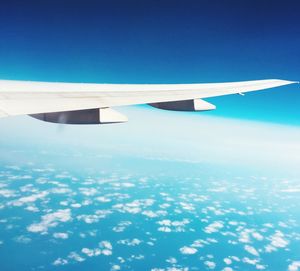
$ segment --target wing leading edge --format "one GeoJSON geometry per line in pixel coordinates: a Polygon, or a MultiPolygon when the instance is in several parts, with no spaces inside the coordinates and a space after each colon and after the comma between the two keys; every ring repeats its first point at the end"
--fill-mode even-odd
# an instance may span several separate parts
{"type": "Polygon", "coordinates": [[[112,107],[117,106],[171,102],[199,99],[261,90],[292,84],[297,82],[274,79],[269,80],[262,80],[238,82],[226,83],[183,84],[106,84],[42,82],[22,81],[0,80],[0,117],[29,114],[35,114],[70,111],[112,107]]]}

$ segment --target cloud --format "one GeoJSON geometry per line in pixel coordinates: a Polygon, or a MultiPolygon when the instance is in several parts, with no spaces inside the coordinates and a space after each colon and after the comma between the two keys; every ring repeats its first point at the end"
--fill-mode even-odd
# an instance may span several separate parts
{"type": "Polygon", "coordinates": [[[71,189],[67,188],[63,188],[59,187],[61,188],[54,188],[50,190],[51,193],[56,194],[64,194],[71,193],[72,191],[71,189]]]}
{"type": "Polygon", "coordinates": [[[179,204],[180,204],[183,210],[191,211],[195,210],[195,208],[193,204],[184,202],[180,202],[179,204]]]}
{"type": "Polygon", "coordinates": [[[82,248],[81,252],[85,254],[89,257],[97,256],[101,254],[101,250],[98,248],[92,249],[86,248],[82,248]]]}
{"type": "Polygon", "coordinates": [[[251,242],[251,238],[250,233],[253,231],[250,229],[244,229],[244,230],[240,232],[238,240],[240,241],[238,242],[245,243],[249,243],[251,242]]]}
{"type": "Polygon", "coordinates": [[[141,199],[139,200],[135,200],[131,202],[123,204],[124,203],[116,204],[112,207],[122,213],[128,212],[126,213],[136,214],[142,212],[143,208],[149,207],[153,205],[154,204],[154,200],[152,199],[141,199]]]}
{"type": "Polygon", "coordinates": [[[244,248],[246,251],[255,256],[259,256],[259,254],[257,250],[253,247],[249,245],[245,245],[244,248]]]}
{"type": "Polygon", "coordinates": [[[172,229],[169,227],[160,227],[159,226],[158,231],[163,232],[172,232],[172,229]]]}
{"type": "Polygon", "coordinates": [[[289,243],[289,241],[285,239],[284,238],[284,234],[280,231],[276,231],[275,234],[270,237],[271,243],[272,246],[278,248],[282,248],[286,247],[289,243]]]}
{"type": "Polygon", "coordinates": [[[214,222],[209,225],[205,227],[204,232],[208,233],[209,234],[217,232],[221,229],[224,227],[222,226],[224,226],[222,221],[216,221],[214,222]]]}
{"type": "Polygon", "coordinates": [[[27,230],[31,232],[40,232],[44,233],[48,231],[48,228],[52,227],[56,227],[60,222],[67,222],[71,220],[72,219],[71,214],[71,210],[69,209],[61,209],[57,211],[52,213],[47,214],[43,216],[42,217],[41,222],[39,223],[32,224],[27,227],[27,230]]]}
{"type": "Polygon", "coordinates": [[[56,266],[64,265],[68,264],[68,260],[60,258],[59,258],[55,260],[52,264],[56,266]]]}
{"type": "Polygon", "coordinates": [[[210,269],[215,269],[216,265],[217,264],[211,261],[205,261],[204,264],[210,269]]]}
{"type": "Polygon", "coordinates": [[[93,188],[79,188],[79,190],[81,193],[82,194],[86,196],[93,196],[98,193],[97,189],[93,188]]]}
{"type": "Polygon", "coordinates": [[[2,196],[6,198],[14,197],[16,196],[16,192],[13,190],[5,189],[1,189],[0,192],[0,196],[2,196]]]}
{"type": "Polygon", "coordinates": [[[162,226],[171,226],[172,223],[171,220],[166,219],[164,220],[159,221],[156,223],[162,226]]]}
{"type": "Polygon", "coordinates": [[[135,187],[135,184],[133,183],[126,182],[122,183],[116,182],[112,182],[111,185],[115,187],[119,187],[122,188],[120,187],[126,188],[130,188],[135,187]]]}
{"type": "Polygon", "coordinates": [[[300,261],[293,261],[288,267],[288,271],[298,271],[300,268],[300,261]]]}
{"type": "Polygon", "coordinates": [[[252,234],[253,238],[254,238],[259,241],[262,241],[264,238],[260,233],[256,232],[252,232],[252,234]]]}
{"type": "Polygon", "coordinates": [[[112,200],[108,198],[103,196],[100,196],[96,198],[96,200],[103,203],[109,202],[112,200]]]}
{"type": "Polygon", "coordinates": [[[197,249],[192,247],[191,247],[186,246],[182,247],[178,250],[183,254],[189,255],[197,253],[198,250],[197,249]]]}
{"type": "Polygon", "coordinates": [[[251,259],[247,257],[244,257],[243,260],[243,262],[251,265],[255,265],[260,261],[256,259],[251,259]]]}
{"type": "Polygon", "coordinates": [[[74,203],[70,205],[72,206],[70,207],[75,208],[80,208],[82,205],[79,203],[74,203]]]}
{"type": "Polygon", "coordinates": [[[78,262],[82,262],[85,261],[85,258],[82,257],[77,253],[73,251],[74,252],[70,252],[70,254],[68,256],[69,259],[72,259],[78,262]]]}
{"type": "Polygon", "coordinates": [[[22,197],[12,202],[12,205],[17,206],[22,206],[22,205],[35,202],[36,200],[45,198],[49,193],[46,191],[42,191],[42,192],[28,196],[24,197],[22,197]]]}
{"type": "Polygon", "coordinates": [[[172,221],[168,219],[164,219],[164,220],[157,221],[156,223],[163,227],[159,227],[158,230],[158,231],[167,232],[184,232],[185,230],[185,226],[190,223],[190,220],[186,219],[184,219],[180,221],[178,220],[172,221]]]}
{"type": "Polygon", "coordinates": [[[122,232],[133,223],[129,221],[121,221],[117,226],[113,227],[113,229],[112,230],[116,232],[122,232]]]}
{"type": "Polygon", "coordinates": [[[95,214],[90,215],[86,215],[82,214],[83,215],[79,215],[76,217],[80,222],[81,220],[88,224],[97,223],[100,219],[104,219],[108,215],[112,213],[110,210],[97,210],[96,209],[95,214]]]}
{"type": "Polygon", "coordinates": [[[223,261],[228,265],[230,265],[232,262],[232,260],[228,258],[224,258],[223,261]]]}
{"type": "Polygon", "coordinates": [[[112,248],[113,250],[112,244],[108,241],[101,241],[100,243],[99,241],[99,246],[102,250],[102,254],[106,256],[108,256],[112,255],[112,248]]]}
{"type": "Polygon", "coordinates": [[[134,239],[129,240],[131,239],[126,239],[120,240],[116,243],[129,246],[136,246],[142,243],[142,241],[136,238],[132,238],[134,239]]]}
{"type": "Polygon", "coordinates": [[[177,259],[173,257],[171,257],[169,258],[165,261],[171,264],[176,264],[177,263],[177,259]]]}
{"type": "Polygon", "coordinates": [[[95,215],[79,215],[76,217],[78,220],[82,220],[86,223],[88,224],[97,223],[99,221],[99,217],[98,216],[94,214],[95,215]]]}
{"type": "Polygon", "coordinates": [[[69,236],[68,233],[56,232],[58,233],[54,233],[53,236],[54,238],[61,239],[68,239],[69,236]]]}
{"type": "Polygon", "coordinates": [[[30,205],[25,208],[25,209],[32,212],[39,212],[39,210],[36,206],[32,205],[30,205]]]}

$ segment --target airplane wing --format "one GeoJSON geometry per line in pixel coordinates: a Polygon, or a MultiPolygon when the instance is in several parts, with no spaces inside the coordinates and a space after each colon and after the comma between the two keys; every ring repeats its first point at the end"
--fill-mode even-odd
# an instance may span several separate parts
{"type": "Polygon", "coordinates": [[[222,83],[184,84],[104,84],[41,82],[25,81],[0,80],[0,117],[26,114],[35,116],[40,119],[47,121],[46,117],[48,113],[77,112],[77,117],[72,113],[73,118],[77,119],[81,112],[85,112],[90,116],[93,114],[100,114],[100,109],[102,109],[103,123],[119,122],[113,120],[118,119],[118,114],[109,109],[109,107],[140,104],[150,104],[158,108],[164,109],[189,111],[200,110],[210,110],[216,107],[202,100],[204,98],[255,91],[296,83],[291,81],[272,79],[270,80],[262,80],[238,82],[222,83]],[[114,115],[110,121],[111,115],[114,115]]]}

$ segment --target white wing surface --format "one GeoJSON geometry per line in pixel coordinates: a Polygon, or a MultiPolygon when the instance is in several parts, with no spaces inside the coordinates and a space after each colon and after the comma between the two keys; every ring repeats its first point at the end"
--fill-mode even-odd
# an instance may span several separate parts
{"type": "Polygon", "coordinates": [[[0,117],[27,114],[35,114],[89,109],[138,104],[171,102],[198,99],[261,90],[296,83],[291,81],[273,79],[269,80],[264,80],[224,83],[183,84],[101,84],[79,83],[34,82],[30,81],[22,81],[0,80],[0,117]]]}

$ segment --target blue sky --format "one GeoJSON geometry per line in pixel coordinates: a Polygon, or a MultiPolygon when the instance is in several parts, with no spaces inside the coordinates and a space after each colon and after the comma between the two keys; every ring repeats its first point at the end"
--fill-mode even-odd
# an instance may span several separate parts
{"type": "MultiPolygon", "coordinates": [[[[297,1],[256,0],[246,1],[175,1],[74,1],[64,0],[60,1],[12,1],[1,3],[0,18],[0,78],[7,79],[112,83],[177,83],[218,82],[274,78],[293,80],[299,80],[300,58],[300,21],[298,12],[300,5],[297,1]]],[[[249,94],[245,97],[235,96],[209,99],[219,107],[215,112],[207,113],[211,115],[300,125],[299,100],[300,94],[298,85],[293,85],[267,92],[249,94]]]]}

